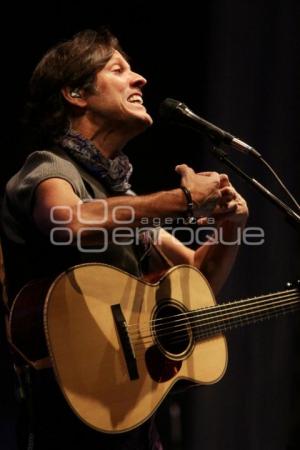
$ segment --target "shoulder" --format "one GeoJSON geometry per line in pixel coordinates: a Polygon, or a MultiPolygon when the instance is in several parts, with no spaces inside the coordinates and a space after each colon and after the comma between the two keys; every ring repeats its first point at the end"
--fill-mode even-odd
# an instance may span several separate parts
{"type": "Polygon", "coordinates": [[[32,153],[28,156],[23,166],[19,172],[24,175],[33,171],[38,172],[42,174],[47,173],[54,174],[67,171],[67,175],[70,171],[70,173],[80,176],[79,172],[75,165],[67,155],[63,152],[54,151],[46,150],[40,150],[32,153]]]}
{"type": "Polygon", "coordinates": [[[8,194],[15,192],[21,192],[29,190],[33,190],[43,181],[50,178],[61,178],[69,182],[72,186],[75,192],[80,195],[84,189],[84,184],[81,176],[75,164],[62,152],[59,153],[48,150],[42,150],[40,151],[35,151],[28,156],[20,170],[9,180],[6,190],[8,194]]]}
{"type": "Polygon", "coordinates": [[[79,171],[75,164],[62,152],[53,152],[49,150],[34,151],[29,155],[21,168],[7,183],[4,198],[4,203],[10,205],[11,211],[19,211],[19,214],[25,215],[30,214],[33,202],[37,188],[45,181],[52,178],[61,179],[69,183],[76,195],[80,198],[89,198],[89,194],[79,171]]]}

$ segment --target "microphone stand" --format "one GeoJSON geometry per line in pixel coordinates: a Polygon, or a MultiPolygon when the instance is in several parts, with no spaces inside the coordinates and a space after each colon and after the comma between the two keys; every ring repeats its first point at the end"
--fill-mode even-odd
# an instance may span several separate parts
{"type": "Polygon", "coordinates": [[[223,163],[234,171],[244,179],[250,184],[266,198],[277,207],[280,211],[284,213],[288,222],[294,226],[298,226],[300,229],[300,215],[291,209],[287,204],[282,201],[255,179],[250,177],[238,166],[230,160],[226,152],[220,148],[215,146],[209,150],[223,163]]]}

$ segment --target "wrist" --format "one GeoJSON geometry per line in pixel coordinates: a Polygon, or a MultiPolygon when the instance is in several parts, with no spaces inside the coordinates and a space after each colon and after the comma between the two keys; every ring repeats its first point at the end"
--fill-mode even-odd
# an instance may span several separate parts
{"type": "Polygon", "coordinates": [[[179,186],[182,191],[186,203],[185,218],[185,223],[187,224],[191,224],[196,222],[196,219],[194,215],[194,206],[192,196],[190,191],[187,187],[183,186],[179,186]]]}

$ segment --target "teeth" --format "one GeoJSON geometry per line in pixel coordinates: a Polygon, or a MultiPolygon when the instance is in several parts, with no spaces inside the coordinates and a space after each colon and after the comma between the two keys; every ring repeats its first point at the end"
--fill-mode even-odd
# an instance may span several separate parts
{"type": "Polygon", "coordinates": [[[129,96],[128,101],[134,103],[136,102],[140,104],[143,104],[143,100],[141,96],[137,94],[131,94],[133,95],[129,96]]]}

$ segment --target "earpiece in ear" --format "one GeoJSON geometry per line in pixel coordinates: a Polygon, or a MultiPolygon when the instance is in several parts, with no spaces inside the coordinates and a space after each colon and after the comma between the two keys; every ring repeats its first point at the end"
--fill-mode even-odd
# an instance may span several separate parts
{"type": "Polygon", "coordinates": [[[79,89],[74,89],[74,90],[70,92],[70,96],[74,98],[81,98],[81,96],[78,90],[79,89]]]}

